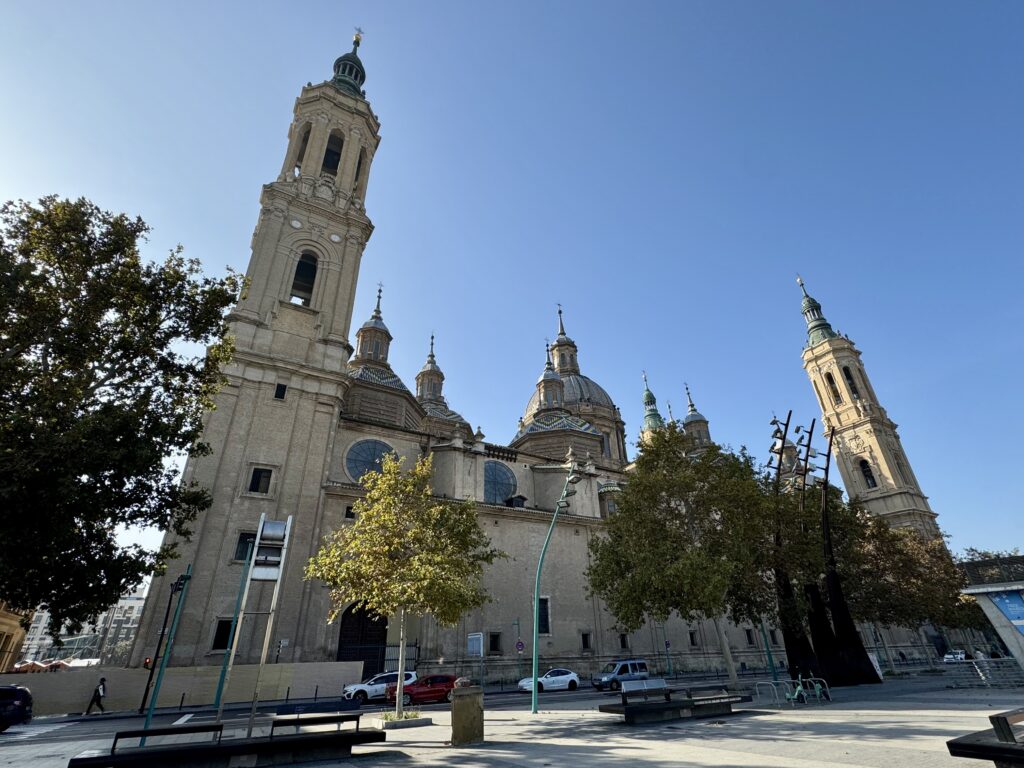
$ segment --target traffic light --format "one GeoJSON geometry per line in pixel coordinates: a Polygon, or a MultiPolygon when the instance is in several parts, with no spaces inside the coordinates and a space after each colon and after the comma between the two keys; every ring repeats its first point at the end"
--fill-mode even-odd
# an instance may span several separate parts
{"type": "Polygon", "coordinates": [[[143,666],[147,670],[151,668],[152,662],[152,658],[150,657],[146,657],[144,661],[143,666]]]}

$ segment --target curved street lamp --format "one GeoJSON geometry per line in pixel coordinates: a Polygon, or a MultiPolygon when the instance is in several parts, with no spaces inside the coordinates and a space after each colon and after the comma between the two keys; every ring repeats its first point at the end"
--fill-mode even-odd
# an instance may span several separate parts
{"type": "Polygon", "coordinates": [[[532,680],[531,713],[538,714],[538,646],[539,604],[540,579],[545,556],[556,522],[559,512],[569,506],[567,498],[575,493],[575,489],[569,489],[583,478],[573,457],[571,448],[568,457],[568,472],[561,495],[556,505],[549,528],[540,553],[536,575],[533,599],[533,633],[532,656],[532,680]]]}

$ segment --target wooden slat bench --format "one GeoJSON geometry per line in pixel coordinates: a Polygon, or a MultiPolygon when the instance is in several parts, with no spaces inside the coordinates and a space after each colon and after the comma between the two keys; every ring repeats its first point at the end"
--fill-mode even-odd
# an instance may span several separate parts
{"type": "Polygon", "coordinates": [[[300,733],[303,727],[319,725],[337,724],[337,730],[341,730],[341,725],[346,722],[354,722],[358,732],[361,713],[345,712],[336,713],[318,713],[278,715],[272,718],[269,738],[274,738],[275,732],[278,728],[295,728],[294,733],[300,733]]]}

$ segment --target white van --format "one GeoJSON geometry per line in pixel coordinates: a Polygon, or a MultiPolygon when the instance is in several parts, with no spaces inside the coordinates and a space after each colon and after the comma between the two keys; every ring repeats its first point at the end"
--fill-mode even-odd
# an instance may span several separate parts
{"type": "Polygon", "coordinates": [[[606,687],[614,691],[618,691],[623,681],[632,680],[646,680],[650,677],[647,662],[642,659],[625,659],[610,662],[598,673],[592,677],[592,685],[598,690],[602,690],[606,687]]]}

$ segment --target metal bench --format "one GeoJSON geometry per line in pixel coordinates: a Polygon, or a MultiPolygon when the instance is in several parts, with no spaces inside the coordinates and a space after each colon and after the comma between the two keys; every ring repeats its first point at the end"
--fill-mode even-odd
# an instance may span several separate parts
{"type": "Polygon", "coordinates": [[[688,698],[679,701],[689,705],[690,715],[695,718],[733,714],[732,705],[737,703],[752,702],[752,696],[731,692],[726,686],[719,684],[692,686],[685,691],[688,698]]]}
{"type": "Polygon", "coordinates": [[[993,726],[992,730],[977,732],[948,741],[946,745],[951,756],[985,760],[990,761],[1001,767],[1024,766],[1024,733],[1019,734],[1015,733],[1013,725],[1024,722],[1024,708],[1021,708],[989,716],[993,726]]]}
{"type": "Polygon", "coordinates": [[[373,729],[358,729],[358,713],[316,713],[308,715],[275,716],[271,721],[271,735],[258,737],[221,739],[223,725],[219,723],[176,726],[117,732],[110,750],[87,750],[70,759],[67,768],[117,768],[142,765],[146,768],[178,768],[268,764],[281,765],[338,759],[351,756],[352,746],[386,741],[386,732],[373,729]],[[118,749],[118,742],[133,738],[196,734],[209,733],[215,736],[215,740],[156,744],[118,749]],[[301,733],[302,726],[338,724],[338,730],[301,733]],[[275,728],[289,726],[296,729],[295,733],[274,735],[275,728]],[[356,729],[340,730],[342,722],[356,722],[356,729]]]}
{"type": "Polygon", "coordinates": [[[623,681],[619,693],[622,703],[599,705],[599,712],[623,715],[627,724],[634,724],[679,719],[689,715],[686,703],[671,700],[672,691],[663,679],[650,679],[648,680],[623,681]]]}
{"type": "Polygon", "coordinates": [[[337,724],[337,731],[341,731],[341,725],[346,722],[355,722],[355,731],[359,731],[359,724],[361,713],[346,712],[348,713],[336,712],[338,713],[320,713],[277,715],[272,718],[269,738],[274,739],[275,731],[279,728],[291,727],[295,729],[294,734],[301,733],[301,728],[308,726],[337,724]]]}

